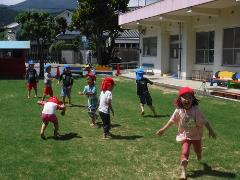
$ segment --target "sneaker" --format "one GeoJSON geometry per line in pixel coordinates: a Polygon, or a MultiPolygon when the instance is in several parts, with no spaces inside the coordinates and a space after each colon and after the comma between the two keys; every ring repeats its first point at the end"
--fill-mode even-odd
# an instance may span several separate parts
{"type": "Polygon", "coordinates": [[[97,125],[93,123],[90,124],[91,127],[95,127],[97,125]]]}
{"type": "Polygon", "coordinates": [[[142,110],[141,115],[144,116],[144,111],[143,112],[142,110]]]}
{"type": "Polygon", "coordinates": [[[58,133],[52,137],[55,139],[59,139],[60,138],[60,134],[58,133]]]}
{"type": "Polygon", "coordinates": [[[111,136],[110,136],[106,134],[104,134],[102,139],[106,140],[111,139],[111,136]]]}
{"type": "Polygon", "coordinates": [[[184,166],[180,166],[181,173],[179,177],[180,180],[185,180],[186,178],[186,168],[185,170],[184,166]]]}

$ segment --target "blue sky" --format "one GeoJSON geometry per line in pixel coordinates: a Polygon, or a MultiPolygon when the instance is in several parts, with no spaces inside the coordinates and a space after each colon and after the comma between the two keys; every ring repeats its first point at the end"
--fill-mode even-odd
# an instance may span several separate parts
{"type": "MultiPolygon", "coordinates": [[[[12,5],[15,4],[25,1],[26,0],[0,0],[0,4],[12,5]]],[[[139,3],[140,6],[145,4],[145,0],[130,0],[129,5],[130,6],[138,6],[139,3]]],[[[155,0],[147,0],[147,3],[157,1],[155,0]]]]}

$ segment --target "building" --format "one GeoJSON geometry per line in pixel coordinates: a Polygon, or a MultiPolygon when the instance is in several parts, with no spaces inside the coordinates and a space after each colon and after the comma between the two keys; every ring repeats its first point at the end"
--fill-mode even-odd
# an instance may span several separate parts
{"type": "Polygon", "coordinates": [[[119,15],[119,23],[123,28],[132,29],[138,29],[140,33],[140,46],[141,50],[140,59],[140,64],[148,63],[154,65],[154,72],[164,74],[173,74],[181,78],[188,79],[194,77],[197,73],[206,71],[211,74],[223,70],[236,72],[240,72],[240,1],[238,0],[178,0],[162,0],[157,2],[124,14],[119,15]]]}
{"type": "Polygon", "coordinates": [[[25,65],[26,55],[26,51],[30,49],[30,41],[0,41],[0,78],[24,78],[25,74],[25,65]]]}

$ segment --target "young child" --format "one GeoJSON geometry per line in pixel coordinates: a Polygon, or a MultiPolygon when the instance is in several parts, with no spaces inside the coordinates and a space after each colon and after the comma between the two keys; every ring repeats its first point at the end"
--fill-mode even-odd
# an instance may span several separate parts
{"type": "Polygon", "coordinates": [[[27,82],[28,94],[28,98],[30,98],[30,94],[33,87],[35,94],[34,98],[35,97],[37,97],[37,90],[38,76],[37,72],[34,68],[34,64],[33,60],[29,60],[28,65],[29,63],[28,70],[26,72],[25,78],[27,82]]]}
{"type": "Polygon", "coordinates": [[[71,91],[73,83],[73,78],[70,70],[70,66],[66,64],[64,66],[63,72],[60,76],[58,83],[59,84],[62,79],[62,84],[61,93],[63,104],[65,104],[65,98],[67,95],[69,102],[68,102],[71,106],[71,91]]]}
{"type": "Polygon", "coordinates": [[[155,117],[157,115],[154,106],[152,104],[152,99],[148,89],[148,84],[152,84],[154,83],[147,78],[143,77],[144,71],[142,68],[138,68],[137,70],[136,68],[136,75],[137,93],[138,97],[139,95],[140,102],[141,114],[144,115],[144,105],[147,104],[152,111],[155,117]]]}
{"type": "Polygon", "coordinates": [[[58,99],[57,97],[51,96],[48,101],[38,101],[38,104],[44,106],[43,108],[42,115],[42,125],[40,133],[42,139],[46,139],[44,134],[45,130],[47,127],[49,122],[52,122],[54,126],[54,137],[57,138],[59,136],[58,131],[59,126],[58,125],[58,120],[56,114],[55,116],[55,111],[58,110],[62,110],[61,115],[65,115],[65,109],[66,111],[64,104],[61,104],[58,99]]]}
{"type": "Polygon", "coordinates": [[[53,76],[52,78],[51,71],[51,66],[50,64],[46,64],[44,67],[45,71],[44,76],[44,87],[42,101],[44,101],[45,97],[48,95],[50,95],[51,98],[53,95],[52,84],[52,80],[56,79],[53,76]]]}
{"type": "Polygon", "coordinates": [[[208,129],[209,137],[216,138],[216,135],[212,128],[198,107],[198,101],[196,98],[192,89],[188,87],[185,87],[179,90],[178,96],[179,95],[176,101],[176,109],[172,116],[163,128],[159,129],[156,133],[158,135],[162,135],[165,131],[167,129],[175,123],[178,128],[178,133],[175,139],[182,144],[181,161],[180,166],[181,172],[180,179],[186,179],[186,171],[190,149],[192,143],[198,160],[202,159],[201,158],[201,154],[202,148],[201,148],[203,132],[203,128],[204,126],[208,129]]]}
{"type": "Polygon", "coordinates": [[[101,93],[99,99],[100,99],[99,108],[99,114],[102,120],[103,124],[103,131],[104,129],[103,139],[107,139],[111,138],[110,129],[111,124],[110,119],[110,112],[111,110],[113,117],[114,115],[114,111],[112,107],[112,91],[115,85],[113,78],[107,77],[102,81],[101,88],[101,93]]]}
{"type": "Polygon", "coordinates": [[[91,122],[90,126],[92,126],[92,127],[96,125],[96,120],[97,118],[96,111],[98,107],[98,104],[97,91],[95,86],[94,77],[90,76],[87,76],[86,79],[88,85],[85,86],[83,92],[79,92],[80,95],[86,95],[88,98],[88,112],[90,119],[91,117],[91,122]]]}

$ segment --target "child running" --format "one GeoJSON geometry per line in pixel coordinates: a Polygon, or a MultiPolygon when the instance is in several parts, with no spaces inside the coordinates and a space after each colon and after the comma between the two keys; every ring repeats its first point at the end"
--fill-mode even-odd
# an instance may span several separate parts
{"type": "Polygon", "coordinates": [[[137,94],[139,97],[140,101],[141,115],[144,115],[144,105],[147,104],[153,113],[155,117],[156,116],[157,116],[154,106],[152,104],[152,99],[148,89],[148,84],[153,84],[153,82],[148,79],[149,78],[143,77],[144,71],[142,68],[138,68],[137,70],[136,68],[136,78],[137,90],[137,94]]]}
{"type": "Polygon", "coordinates": [[[113,78],[107,77],[102,81],[101,88],[101,93],[99,99],[100,99],[99,108],[99,114],[102,120],[103,124],[103,131],[104,129],[103,139],[110,139],[111,137],[110,129],[111,127],[110,116],[110,112],[111,110],[113,117],[114,115],[114,111],[112,105],[112,91],[115,85],[113,78]]]}
{"type": "Polygon", "coordinates": [[[88,98],[88,112],[90,119],[91,117],[91,122],[90,126],[94,127],[96,124],[97,114],[96,116],[96,111],[98,107],[98,103],[97,92],[95,85],[95,78],[92,76],[87,76],[86,79],[86,81],[88,85],[85,86],[83,92],[79,92],[80,95],[86,95],[88,98]]]}
{"type": "Polygon", "coordinates": [[[29,60],[28,65],[29,63],[28,70],[26,72],[25,78],[27,82],[28,94],[28,98],[30,98],[30,94],[33,87],[35,94],[34,96],[36,99],[37,95],[37,90],[38,76],[37,72],[34,68],[34,64],[33,60],[29,60]]]}
{"type": "Polygon", "coordinates": [[[59,84],[62,79],[62,84],[61,93],[63,104],[65,104],[65,99],[67,95],[69,101],[68,102],[70,106],[71,104],[71,91],[73,83],[73,78],[70,70],[70,66],[67,64],[65,64],[64,67],[63,72],[60,76],[58,83],[59,84]]]}
{"type": "Polygon", "coordinates": [[[55,115],[55,111],[58,110],[62,110],[61,115],[65,115],[65,109],[66,111],[64,104],[61,104],[58,99],[57,97],[51,96],[48,101],[38,101],[38,104],[44,106],[43,108],[42,115],[42,125],[40,133],[42,139],[46,140],[45,134],[44,134],[49,122],[52,122],[54,126],[54,138],[58,138],[59,135],[58,130],[59,129],[57,116],[55,115]]]}
{"type": "Polygon", "coordinates": [[[44,67],[45,71],[44,76],[44,87],[42,101],[44,101],[45,97],[48,95],[50,95],[51,98],[53,95],[52,84],[52,80],[56,79],[53,76],[52,78],[51,71],[51,66],[50,64],[46,64],[44,67]]]}
{"type": "Polygon", "coordinates": [[[157,135],[161,135],[171,126],[175,123],[178,128],[178,133],[175,139],[182,144],[181,161],[180,166],[181,172],[180,179],[186,179],[186,171],[190,149],[191,143],[193,146],[196,154],[197,160],[201,160],[202,144],[203,128],[204,126],[208,129],[209,137],[216,138],[216,135],[209,123],[197,106],[199,101],[196,98],[192,89],[188,87],[181,88],[178,94],[178,97],[175,103],[176,107],[175,111],[170,119],[163,128],[159,129],[156,133],[157,135]]]}

